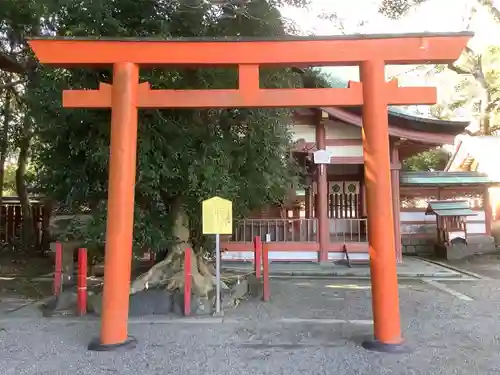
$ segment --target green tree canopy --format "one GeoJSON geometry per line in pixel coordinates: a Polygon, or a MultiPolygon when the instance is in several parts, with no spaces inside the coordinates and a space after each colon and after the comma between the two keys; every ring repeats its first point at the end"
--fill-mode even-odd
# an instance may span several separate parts
{"type": "MultiPolygon", "coordinates": [[[[135,248],[162,249],[172,238],[173,223],[181,217],[189,222],[190,239],[195,246],[200,244],[199,230],[201,201],[215,194],[234,201],[235,215],[240,216],[251,210],[270,203],[280,203],[294,182],[297,170],[290,154],[291,139],[288,130],[291,111],[282,109],[241,109],[213,110],[145,110],[140,112],[136,201],[135,248]]],[[[96,88],[99,82],[111,82],[112,70],[54,69],[41,66],[37,68],[37,79],[28,88],[29,111],[36,127],[36,141],[33,146],[33,157],[37,165],[40,185],[53,198],[72,205],[89,205],[95,215],[86,231],[90,243],[103,243],[105,203],[107,193],[110,117],[110,111],[62,109],[61,91],[68,88],[96,88]]],[[[63,36],[164,37],[222,37],[226,36],[279,37],[287,34],[287,27],[276,6],[277,2],[258,0],[239,5],[214,6],[202,1],[105,0],[101,1],[82,0],[64,4],[50,14],[51,23],[46,33],[63,36]]],[[[213,89],[218,88],[235,88],[237,84],[236,70],[224,69],[142,69],[140,79],[151,83],[153,88],[213,89]]],[[[302,84],[299,75],[287,69],[261,71],[261,86],[269,88],[296,87],[302,84]]]]}

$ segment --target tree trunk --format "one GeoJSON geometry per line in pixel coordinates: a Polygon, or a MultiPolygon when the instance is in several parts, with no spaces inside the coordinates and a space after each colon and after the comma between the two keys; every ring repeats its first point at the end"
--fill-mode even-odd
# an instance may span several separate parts
{"type": "Polygon", "coordinates": [[[197,254],[192,248],[190,241],[190,235],[189,220],[183,208],[181,198],[177,197],[171,200],[167,206],[170,207],[170,213],[175,217],[173,235],[176,240],[176,244],[170,249],[166,258],[153,266],[150,270],[136,278],[131,284],[130,293],[133,294],[149,288],[156,285],[166,285],[166,289],[171,291],[178,290],[183,290],[184,282],[184,259],[186,251],[191,251],[192,262],[191,267],[192,286],[193,293],[204,298],[213,290],[214,284],[213,278],[215,271],[211,265],[207,263],[201,254],[197,254]]]}
{"type": "MultiPolygon", "coordinates": [[[[480,135],[491,135],[491,114],[489,109],[489,103],[484,100],[482,100],[480,104],[480,112],[479,127],[479,131],[480,135]]],[[[489,93],[487,93],[486,96],[489,97],[489,93]]]]}
{"type": "MultiPolygon", "coordinates": [[[[32,209],[29,199],[27,188],[25,181],[25,175],[28,158],[30,141],[27,136],[23,136],[19,144],[19,152],[17,168],[15,177],[17,193],[20,201],[23,221],[22,230],[22,245],[25,250],[32,249],[35,245],[34,227],[32,209]]],[[[27,119],[24,120],[26,127],[26,125],[27,119]]]]}
{"type": "Polygon", "coordinates": [[[492,102],[491,93],[482,70],[481,63],[481,59],[479,59],[479,66],[477,72],[473,75],[478,83],[482,89],[482,97],[480,101],[480,110],[479,129],[480,135],[491,135],[491,124],[490,126],[491,116],[490,103],[492,102]]]}
{"type": "Polygon", "coordinates": [[[190,241],[190,236],[189,219],[184,210],[181,199],[176,199],[176,200],[171,207],[171,213],[176,219],[174,223],[173,233],[173,237],[177,239],[177,243],[181,246],[187,247],[191,246],[190,241]]]}
{"type": "Polygon", "coordinates": [[[11,95],[9,91],[6,91],[4,99],[3,114],[3,122],[1,138],[0,143],[0,204],[2,203],[4,186],[5,167],[6,157],[7,159],[8,143],[9,127],[11,116],[11,110],[10,105],[11,99],[11,95]]]}
{"type": "Polygon", "coordinates": [[[48,198],[43,200],[42,205],[42,221],[41,230],[42,234],[40,242],[40,251],[45,255],[45,251],[49,250],[50,246],[50,242],[52,242],[52,237],[50,225],[52,214],[53,207],[53,203],[52,199],[48,198]]]}

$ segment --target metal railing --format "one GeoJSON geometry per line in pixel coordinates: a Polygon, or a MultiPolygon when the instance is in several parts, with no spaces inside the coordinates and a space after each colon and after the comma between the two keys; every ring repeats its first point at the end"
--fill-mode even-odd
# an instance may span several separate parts
{"type": "MultiPolygon", "coordinates": [[[[300,219],[245,219],[236,221],[231,241],[242,242],[251,242],[256,236],[260,236],[264,241],[268,233],[272,242],[317,242],[317,218],[307,219],[302,218],[300,219]]],[[[341,219],[335,218],[329,220],[329,233],[331,242],[367,242],[367,219],[341,219]]]]}
{"type": "Polygon", "coordinates": [[[368,242],[367,231],[367,219],[335,218],[330,218],[329,221],[329,227],[330,241],[335,242],[368,242]]]}
{"type": "Polygon", "coordinates": [[[271,242],[316,242],[316,236],[317,219],[243,219],[235,222],[234,230],[232,238],[232,241],[245,242],[251,242],[256,236],[260,236],[264,241],[269,233],[271,242]]]}

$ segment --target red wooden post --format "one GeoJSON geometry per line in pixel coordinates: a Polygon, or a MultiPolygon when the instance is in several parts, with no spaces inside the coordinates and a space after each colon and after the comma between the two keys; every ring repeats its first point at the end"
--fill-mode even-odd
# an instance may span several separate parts
{"type": "Polygon", "coordinates": [[[261,275],[262,255],[262,242],[260,236],[256,236],[254,239],[254,267],[255,275],[257,279],[260,279],[261,275]]]}
{"type": "Polygon", "coordinates": [[[81,316],[86,314],[87,310],[87,248],[78,248],[78,268],[77,291],[77,314],[81,316]]]}
{"type": "Polygon", "coordinates": [[[56,242],[55,247],[55,261],[54,284],[54,294],[55,296],[59,296],[61,292],[62,288],[62,278],[63,256],[63,247],[61,243],[60,242],[56,242]]]}
{"type": "Polygon", "coordinates": [[[191,313],[191,284],[192,280],[191,263],[191,259],[192,253],[190,248],[185,249],[184,272],[184,315],[188,317],[191,313]]]}
{"type": "Polygon", "coordinates": [[[269,257],[268,244],[267,242],[263,244],[262,248],[262,252],[263,274],[263,299],[265,302],[269,301],[270,297],[269,273],[269,257]]]}
{"type": "Polygon", "coordinates": [[[387,108],[389,103],[387,95],[391,85],[385,81],[385,61],[379,58],[362,62],[360,69],[360,75],[363,86],[363,106],[362,110],[363,124],[362,139],[363,137],[365,179],[366,185],[366,198],[368,218],[368,229],[372,294],[372,301],[374,320],[374,331],[375,341],[367,341],[362,344],[367,349],[379,350],[383,347],[391,347],[396,348],[403,342],[401,332],[395,241],[390,164],[390,151],[387,108]]]}

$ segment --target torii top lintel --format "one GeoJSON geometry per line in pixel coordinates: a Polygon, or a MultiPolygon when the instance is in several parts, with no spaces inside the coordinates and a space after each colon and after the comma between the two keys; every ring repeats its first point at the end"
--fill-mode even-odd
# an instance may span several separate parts
{"type": "MultiPolygon", "coordinates": [[[[255,39],[235,38],[213,39],[143,39],[35,38],[28,42],[41,63],[61,67],[88,66],[109,66],[114,64],[129,63],[143,66],[239,66],[239,89],[205,90],[151,90],[146,82],[139,85],[136,106],[143,108],[216,108],[243,107],[293,107],[354,106],[363,105],[362,83],[353,82],[346,88],[312,89],[259,89],[259,68],[264,66],[334,66],[359,65],[366,61],[376,60],[386,64],[451,63],[458,58],[473,34],[464,32],[458,33],[383,35],[359,35],[320,37],[288,37],[280,39],[255,39]]],[[[395,105],[432,104],[436,102],[436,90],[429,87],[398,87],[396,82],[391,82],[385,86],[380,86],[380,95],[387,97],[387,103],[395,105]]],[[[67,107],[111,108],[112,86],[103,84],[99,90],[70,90],[64,92],[63,105],[67,107]]]]}
{"type": "Polygon", "coordinates": [[[353,65],[377,57],[389,64],[410,64],[427,62],[438,63],[447,63],[456,60],[473,34],[468,32],[451,33],[390,34],[306,37],[288,37],[280,39],[259,39],[237,38],[212,39],[196,38],[162,39],[62,38],[35,38],[28,41],[41,63],[60,66],[105,65],[121,62],[130,62],[142,65],[235,65],[244,64],[273,65],[292,65],[301,64],[310,66],[353,65]]]}

